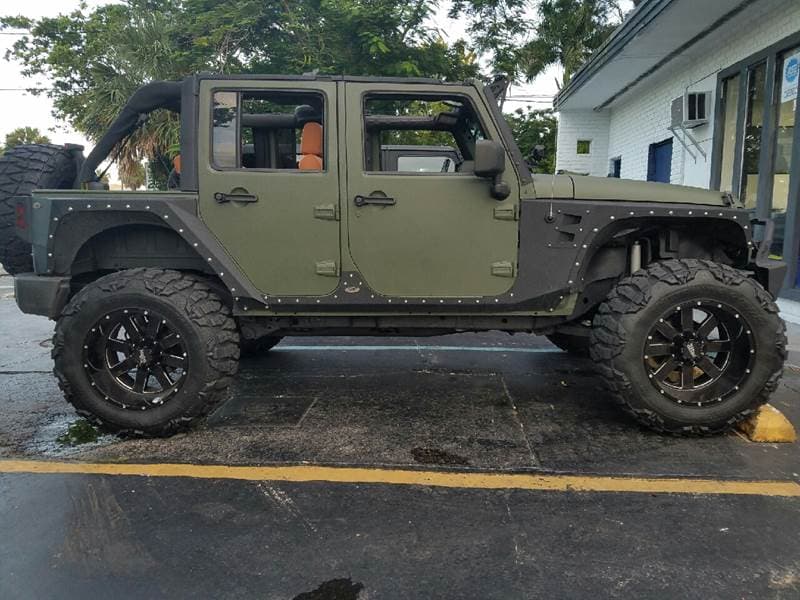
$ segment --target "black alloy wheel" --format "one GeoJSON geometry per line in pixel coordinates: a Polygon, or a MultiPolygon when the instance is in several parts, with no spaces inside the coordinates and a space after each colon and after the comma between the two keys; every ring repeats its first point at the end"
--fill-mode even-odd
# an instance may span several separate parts
{"type": "Polygon", "coordinates": [[[158,312],[137,308],[125,308],[105,315],[95,323],[88,333],[84,346],[84,367],[92,385],[109,401],[124,409],[137,410],[146,410],[162,405],[177,393],[182,382],[188,375],[188,354],[177,328],[158,312]]]}
{"type": "Polygon", "coordinates": [[[751,371],[755,356],[755,343],[751,328],[737,311],[727,305],[709,300],[699,300],[678,305],[663,315],[648,334],[643,354],[643,358],[649,379],[660,393],[680,404],[703,406],[710,403],[720,402],[740,389],[741,383],[751,371]]]}

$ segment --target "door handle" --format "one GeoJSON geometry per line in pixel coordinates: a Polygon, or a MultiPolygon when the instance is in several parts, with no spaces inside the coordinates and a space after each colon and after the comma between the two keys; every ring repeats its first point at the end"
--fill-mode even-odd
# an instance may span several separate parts
{"type": "Polygon", "coordinates": [[[230,201],[246,203],[251,203],[258,202],[258,196],[250,194],[227,194],[219,192],[214,194],[215,201],[219,204],[230,202],[230,201]]]}
{"type": "Polygon", "coordinates": [[[354,202],[357,207],[361,207],[370,204],[387,206],[396,204],[396,200],[392,197],[373,195],[366,196],[360,195],[355,195],[354,202]]]}

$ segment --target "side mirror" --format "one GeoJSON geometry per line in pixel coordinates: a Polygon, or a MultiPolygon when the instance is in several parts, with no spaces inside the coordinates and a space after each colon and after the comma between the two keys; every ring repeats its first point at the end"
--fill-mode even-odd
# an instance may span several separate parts
{"type": "Polygon", "coordinates": [[[476,176],[484,178],[494,178],[502,174],[505,170],[505,152],[503,146],[496,141],[488,140],[477,140],[475,146],[474,168],[473,170],[476,176]]]}
{"type": "Polygon", "coordinates": [[[505,152],[504,148],[500,143],[490,140],[477,140],[475,146],[474,167],[473,172],[479,177],[491,179],[490,193],[493,198],[501,202],[510,195],[510,188],[508,184],[503,181],[501,177],[505,169],[505,152]]]}

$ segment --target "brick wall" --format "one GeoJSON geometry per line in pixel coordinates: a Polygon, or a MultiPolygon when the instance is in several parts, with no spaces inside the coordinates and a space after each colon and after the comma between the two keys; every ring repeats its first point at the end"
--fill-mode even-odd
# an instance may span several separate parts
{"type": "MultiPolygon", "coordinates": [[[[599,176],[607,176],[609,161],[612,157],[622,156],[622,178],[647,179],[649,145],[672,138],[669,128],[671,101],[687,91],[711,91],[715,103],[717,74],[722,70],[800,30],[800,0],[760,0],[745,14],[733,19],[691,49],[694,54],[698,49],[702,59],[677,57],[661,70],[641,83],[608,110],[608,114],[591,111],[562,112],[560,120],[559,145],[557,151],[557,168],[586,171],[599,176]],[[586,135],[595,136],[606,144],[605,156],[579,157],[575,154],[576,140],[586,135]],[[603,122],[608,123],[608,133],[601,132],[603,122]]],[[[713,122],[690,131],[707,155],[706,159],[690,144],[694,159],[677,140],[673,140],[671,183],[707,187],[711,177],[711,150],[713,127],[713,122]]]]}

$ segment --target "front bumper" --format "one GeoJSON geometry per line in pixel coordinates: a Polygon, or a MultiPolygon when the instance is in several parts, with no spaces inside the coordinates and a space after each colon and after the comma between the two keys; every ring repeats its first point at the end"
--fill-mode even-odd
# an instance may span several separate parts
{"type": "Polygon", "coordinates": [[[71,277],[51,276],[40,276],[33,273],[17,274],[14,279],[16,302],[22,312],[29,314],[42,315],[54,320],[59,317],[69,298],[71,277]]]}

